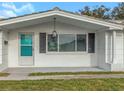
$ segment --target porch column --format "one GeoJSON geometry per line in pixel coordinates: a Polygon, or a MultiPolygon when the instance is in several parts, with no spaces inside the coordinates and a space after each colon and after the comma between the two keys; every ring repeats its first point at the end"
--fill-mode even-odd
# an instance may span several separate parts
{"type": "Polygon", "coordinates": [[[116,31],[113,31],[113,41],[112,45],[113,43],[112,47],[113,45],[112,50],[113,50],[112,55],[113,56],[112,60],[113,58],[112,62],[115,63],[116,55],[116,31]]]}
{"type": "Polygon", "coordinates": [[[2,43],[3,45],[2,40],[2,35],[3,31],[1,29],[0,32],[0,66],[2,63],[2,43]]]}
{"type": "Polygon", "coordinates": [[[113,31],[113,63],[116,64],[123,64],[124,63],[123,60],[124,62],[123,57],[124,43],[124,38],[123,40],[124,36],[122,31],[113,31]]]}
{"type": "Polygon", "coordinates": [[[106,35],[106,40],[105,38],[106,41],[105,46],[106,44],[106,48],[104,49],[106,49],[105,53],[106,51],[105,55],[106,53],[106,63],[113,63],[113,35],[112,31],[108,31],[110,30],[107,31],[105,37],[106,35]]]}
{"type": "Polygon", "coordinates": [[[115,30],[113,30],[113,63],[111,65],[111,71],[123,71],[124,69],[124,56],[123,58],[124,54],[124,36],[123,31],[119,30],[121,31],[117,30],[119,31],[115,30]]]}

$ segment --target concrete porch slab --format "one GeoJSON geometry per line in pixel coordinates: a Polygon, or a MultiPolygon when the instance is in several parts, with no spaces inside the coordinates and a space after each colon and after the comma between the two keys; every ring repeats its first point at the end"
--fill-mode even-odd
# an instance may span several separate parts
{"type": "Polygon", "coordinates": [[[40,72],[75,72],[90,71],[104,71],[106,70],[96,67],[19,67],[15,68],[8,68],[1,72],[15,73],[25,73],[40,72]]]}

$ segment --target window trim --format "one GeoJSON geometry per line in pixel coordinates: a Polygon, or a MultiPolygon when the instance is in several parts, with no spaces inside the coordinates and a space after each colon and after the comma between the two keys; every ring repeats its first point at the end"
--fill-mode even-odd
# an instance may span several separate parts
{"type": "Polygon", "coordinates": [[[84,53],[82,54],[87,53],[88,53],[88,33],[82,33],[80,34],[79,32],[79,36],[80,35],[86,35],[86,51],[77,51],[77,36],[78,34],[76,34],[66,33],[68,34],[65,33],[61,34],[63,33],[58,34],[57,44],[58,43],[57,51],[48,51],[48,35],[52,33],[47,33],[46,36],[46,54],[65,54],[76,53],[80,53],[78,54],[82,53],[80,54],[84,53]],[[60,52],[59,49],[59,36],[62,35],[74,35],[75,37],[75,51],[74,51],[60,52]]]}

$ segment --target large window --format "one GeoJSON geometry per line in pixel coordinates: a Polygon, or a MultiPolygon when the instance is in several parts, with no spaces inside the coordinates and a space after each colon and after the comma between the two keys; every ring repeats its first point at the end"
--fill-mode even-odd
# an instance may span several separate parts
{"type": "Polygon", "coordinates": [[[77,37],[77,51],[86,51],[86,35],[82,35],[78,34],[77,37]]]}
{"type": "Polygon", "coordinates": [[[48,36],[48,51],[57,51],[58,49],[58,45],[57,40],[58,42],[58,36],[56,37],[52,37],[52,35],[50,33],[48,36]]]}
{"type": "Polygon", "coordinates": [[[59,36],[59,51],[62,52],[68,52],[75,51],[75,35],[72,35],[68,34],[70,35],[64,34],[60,35],[59,36]]]}
{"type": "Polygon", "coordinates": [[[85,53],[87,44],[86,42],[87,42],[86,36],[87,38],[86,34],[61,34],[57,35],[56,39],[55,37],[54,39],[50,33],[48,36],[48,51],[51,52],[58,52],[56,51],[63,52],[73,52],[78,51],[78,52],[82,51],[83,52],[84,51],[85,53]]]}

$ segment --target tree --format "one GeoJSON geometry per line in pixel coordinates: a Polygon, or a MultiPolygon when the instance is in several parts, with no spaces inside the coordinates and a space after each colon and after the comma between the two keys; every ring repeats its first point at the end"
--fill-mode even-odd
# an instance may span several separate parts
{"type": "Polygon", "coordinates": [[[81,15],[85,15],[92,16],[97,18],[108,19],[124,19],[124,2],[120,3],[118,3],[118,6],[117,6],[112,9],[107,8],[106,6],[102,5],[96,7],[91,10],[92,9],[88,6],[85,6],[83,9],[79,10],[79,12],[81,15]]]}
{"type": "Polygon", "coordinates": [[[117,19],[118,13],[119,15],[119,11],[118,7],[114,7],[112,10],[111,14],[110,15],[111,19],[117,19]]]}
{"type": "Polygon", "coordinates": [[[103,5],[101,5],[101,6],[96,8],[91,11],[89,6],[85,6],[82,10],[79,10],[79,12],[81,15],[85,15],[92,16],[98,18],[108,18],[108,15],[105,15],[107,11],[108,12],[110,10],[103,5]]]}
{"type": "Polygon", "coordinates": [[[111,18],[114,19],[124,19],[124,2],[120,3],[119,2],[118,6],[113,8],[111,14],[111,18]]]}
{"type": "Polygon", "coordinates": [[[108,18],[107,12],[111,9],[104,7],[106,6],[102,5],[101,6],[95,9],[93,9],[92,13],[93,11],[92,16],[99,18],[104,18],[102,19],[107,18],[108,18]]]}
{"type": "Polygon", "coordinates": [[[85,6],[84,9],[78,11],[81,13],[79,14],[91,16],[90,6],[89,8],[89,6],[85,6]]]}
{"type": "Polygon", "coordinates": [[[124,2],[121,3],[120,2],[118,6],[119,12],[117,16],[119,19],[124,19],[124,2]]]}

